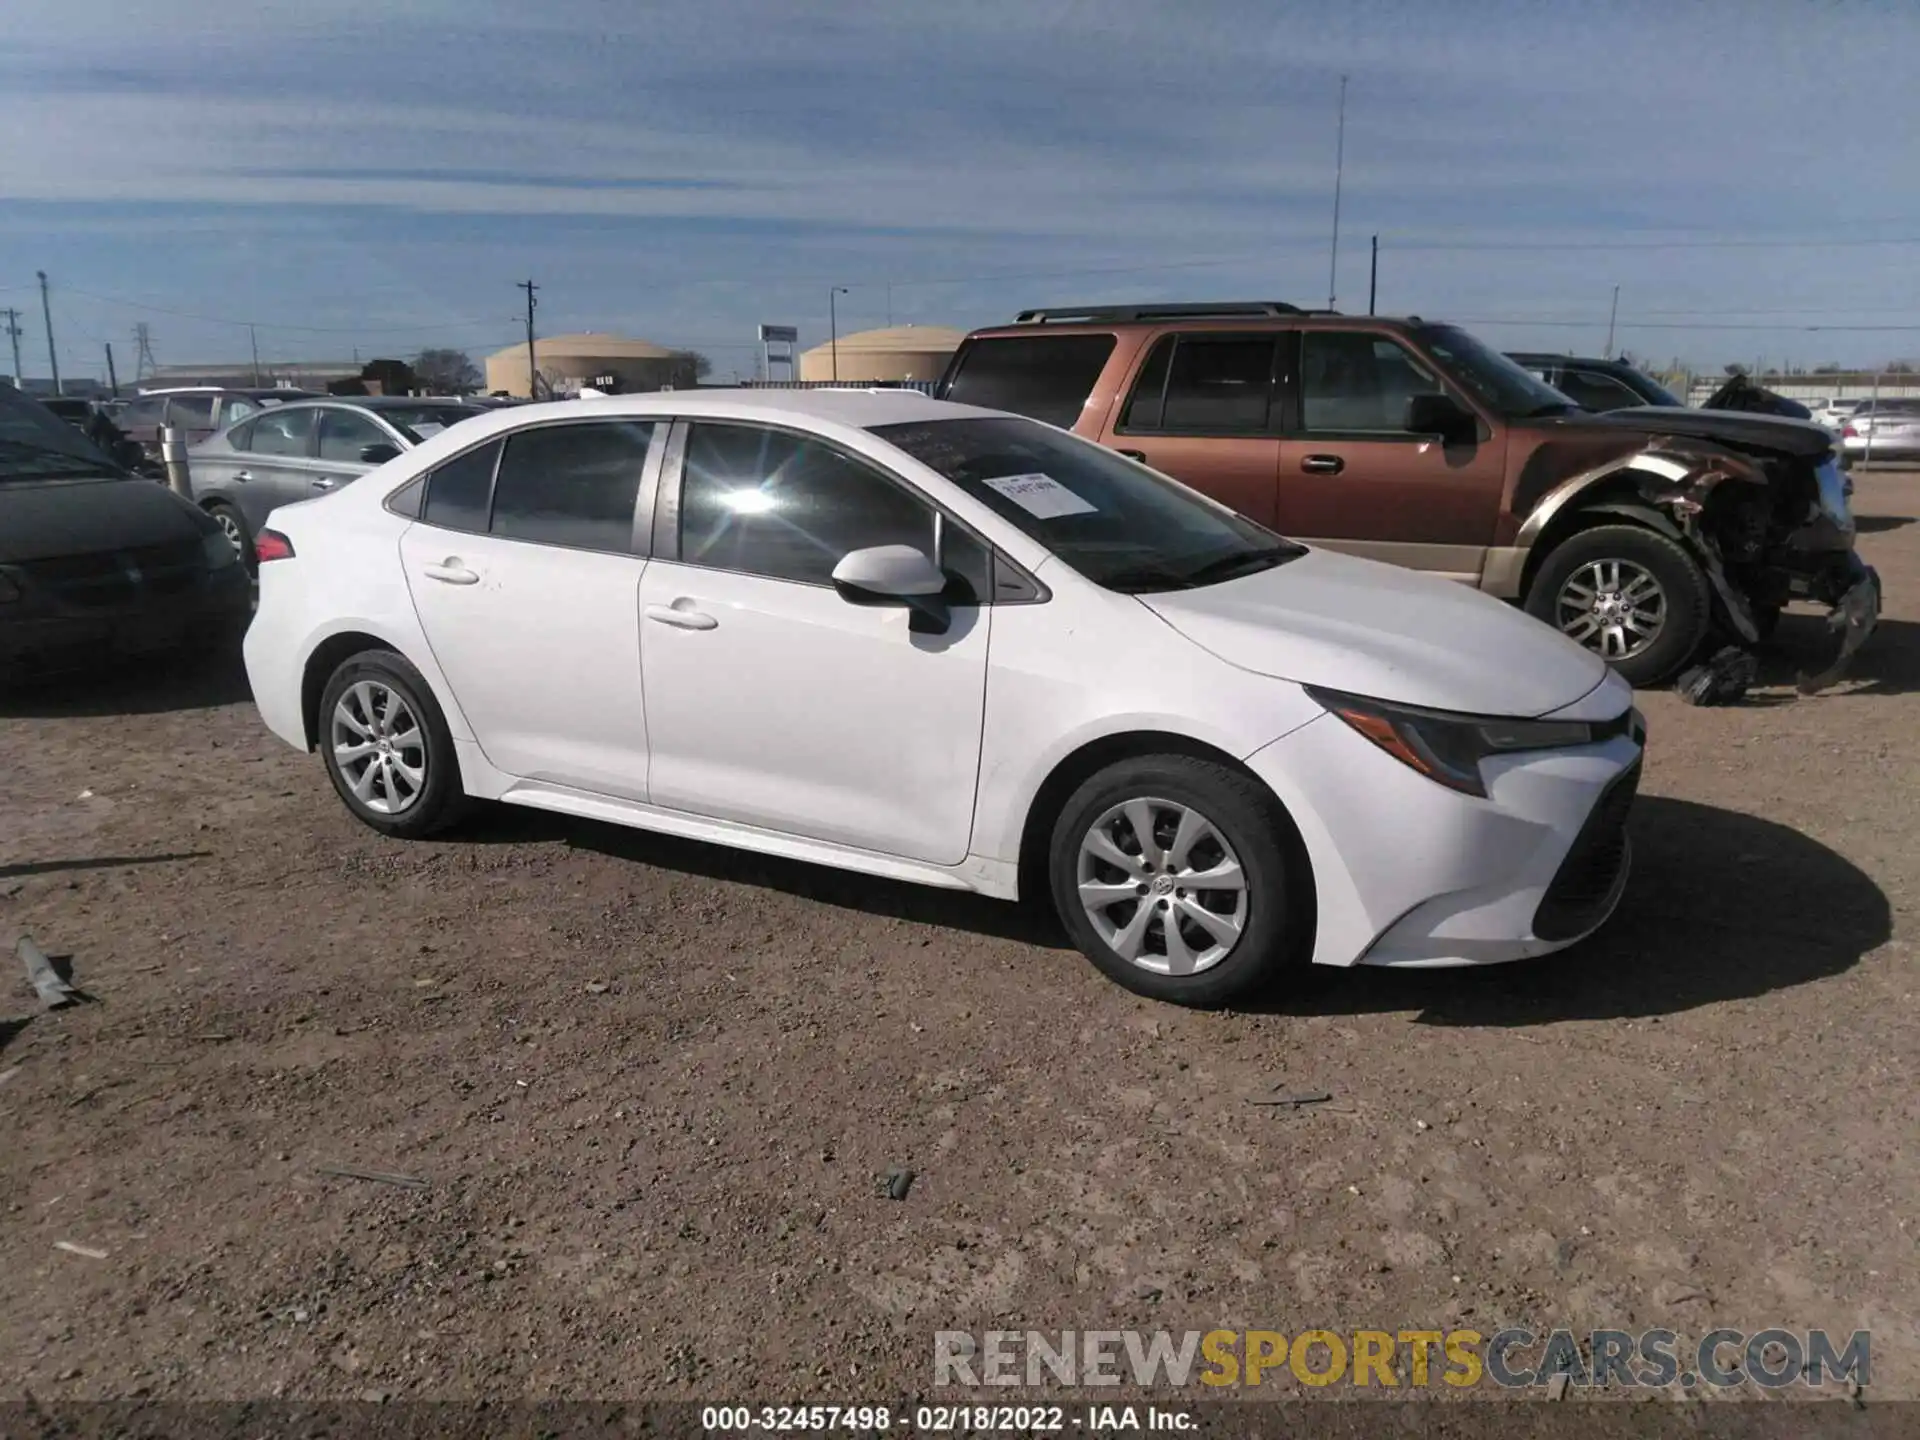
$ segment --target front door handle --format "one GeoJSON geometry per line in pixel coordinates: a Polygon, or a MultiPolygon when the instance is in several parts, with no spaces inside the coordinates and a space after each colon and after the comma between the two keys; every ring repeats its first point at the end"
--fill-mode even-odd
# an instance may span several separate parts
{"type": "Polygon", "coordinates": [[[322,477],[313,479],[311,485],[313,489],[321,491],[328,491],[334,488],[337,482],[331,478],[322,477]]]}
{"type": "Polygon", "coordinates": [[[245,469],[241,469],[235,473],[234,478],[236,481],[243,482],[251,481],[253,477],[249,471],[245,469]]]}
{"type": "Polygon", "coordinates": [[[1148,458],[1145,452],[1131,449],[1120,449],[1117,453],[1124,457],[1145,464],[1148,458]]]}
{"type": "Polygon", "coordinates": [[[1344,468],[1344,461],[1340,456],[1318,454],[1303,457],[1300,467],[1302,471],[1315,474],[1339,474],[1344,468]]]}
{"type": "Polygon", "coordinates": [[[717,627],[718,621],[712,616],[694,609],[692,600],[681,599],[670,605],[648,605],[644,611],[648,619],[679,628],[691,630],[710,630],[717,627]]]}
{"type": "Polygon", "coordinates": [[[456,557],[449,557],[445,562],[425,566],[423,573],[428,577],[444,583],[460,585],[469,585],[479,582],[479,575],[467,567],[456,557]]]}

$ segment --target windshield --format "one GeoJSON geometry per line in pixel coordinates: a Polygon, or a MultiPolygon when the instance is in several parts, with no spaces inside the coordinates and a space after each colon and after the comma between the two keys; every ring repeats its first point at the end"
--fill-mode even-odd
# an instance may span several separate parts
{"type": "Polygon", "coordinates": [[[7,386],[0,386],[0,482],[68,476],[117,475],[122,471],[74,426],[62,420],[44,405],[7,386]]]}
{"type": "Polygon", "coordinates": [[[1515,362],[1457,327],[1444,325],[1423,325],[1415,331],[1417,337],[1448,369],[1449,377],[1506,419],[1557,413],[1580,408],[1568,397],[1515,362]]]}
{"type": "Polygon", "coordinates": [[[402,407],[382,407],[379,411],[381,418],[397,427],[411,440],[417,443],[450,426],[481,412],[471,407],[456,405],[421,405],[402,407]]]}
{"type": "Polygon", "coordinates": [[[948,479],[1094,583],[1126,594],[1194,588],[1266,569],[1305,553],[1303,548],[1094,443],[1021,417],[984,417],[874,426],[873,433],[948,479]]]}

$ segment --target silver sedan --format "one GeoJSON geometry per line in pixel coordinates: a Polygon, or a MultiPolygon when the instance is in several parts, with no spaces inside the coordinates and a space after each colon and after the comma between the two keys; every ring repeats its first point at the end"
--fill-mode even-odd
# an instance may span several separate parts
{"type": "Polygon", "coordinates": [[[252,539],[273,509],[347,485],[449,426],[490,411],[486,407],[455,398],[355,397],[284,404],[250,417],[191,449],[189,463],[194,498],[213,516],[248,565],[254,563],[252,539]]]}

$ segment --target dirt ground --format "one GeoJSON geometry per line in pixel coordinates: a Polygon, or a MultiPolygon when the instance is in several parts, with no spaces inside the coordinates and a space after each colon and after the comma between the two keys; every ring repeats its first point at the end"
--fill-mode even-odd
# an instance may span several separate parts
{"type": "Polygon", "coordinates": [[[311,760],[262,730],[236,670],[196,679],[134,678],[5,702],[0,721],[0,1123],[0,1393],[4,1398],[535,1397],[887,1400],[928,1392],[935,1329],[1581,1327],[1872,1330],[1874,1397],[1920,1398],[1915,902],[1920,896],[1920,473],[1862,475],[1863,548],[1884,576],[1889,615],[1848,682],[1811,700],[1792,695],[1793,660],[1818,649],[1819,618],[1789,616],[1765,686],[1738,709],[1692,710],[1664,692],[1643,697],[1652,735],[1630,892],[1602,936],[1547,961],[1472,973],[1328,973],[1262,1013],[1194,1014],[1133,999],[1015,909],[527,812],[497,811],[445,844],[389,842],[352,822],[311,760]],[[42,1014],[10,950],[19,931],[71,962],[92,1003],[42,1014]],[[1247,1104],[1276,1083],[1335,1097],[1297,1112],[1247,1104]],[[317,1174],[332,1164],[419,1176],[423,1189],[317,1174]],[[875,1193],[889,1165],[919,1172],[904,1201],[875,1193]]]}

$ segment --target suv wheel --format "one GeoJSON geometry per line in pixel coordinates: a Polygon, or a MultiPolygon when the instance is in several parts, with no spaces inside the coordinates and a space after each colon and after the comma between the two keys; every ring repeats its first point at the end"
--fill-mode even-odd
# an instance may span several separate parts
{"type": "Polygon", "coordinates": [[[354,655],[335,669],[322,694],[317,727],[324,764],[337,793],[356,818],[381,833],[400,838],[419,838],[445,828],[459,817],[466,803],[449,729],[428,685],[412,665],[395,652],[375,650],[354,655]]]}
{"type": "Polygon", "coordinates": [[[1312,889],[1305,857],[1286,811],[1256,780],[1217,764],[1180,756],[1158,756],[1118,761],[1087,780],[1064,806],[1052,830],[1048,877],[1059,917],[1076,944],[1106,975],[1137,994],[1185,1005],[1211,1008],[1248,995],[1307,958],[1312,932],[1312,889]]]}
{"type": "Polygon", "coordinates": [[[1663,534],[1635,525],[1604,525],[1576,533],[1545,556],[1524,601],[1526,610],[1601,657],[1634,686],[1649,686],[1667,680],[1692,658],[1707,637],[1711,618],[1711,593],[1705,573],[1684,548],[1663,534]]]}

